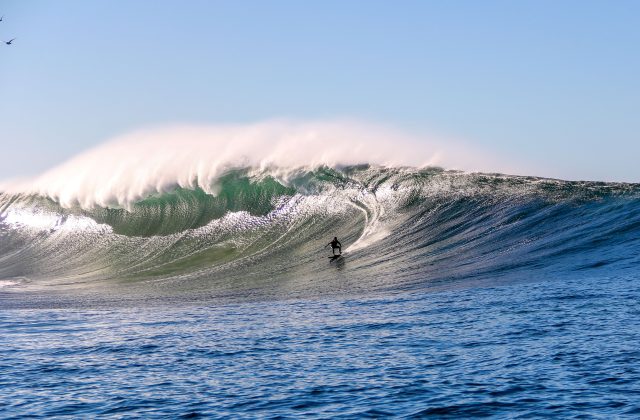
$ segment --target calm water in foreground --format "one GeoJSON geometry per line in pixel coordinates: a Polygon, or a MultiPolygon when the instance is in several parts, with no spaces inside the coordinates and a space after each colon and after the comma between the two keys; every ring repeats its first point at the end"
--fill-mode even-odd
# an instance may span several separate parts
{"type": "Polygon", "coordinates": [[[134,309],[0,310],[0,418],[37,417],[125,418],[136,417],[316,418],[453,416],[458,417],[494,416],[499,417],[640,417],[640,296],[637,278],[602,278],[550,281],[432,293],[411,294],[203,306],[145,307],[134,309]]]}

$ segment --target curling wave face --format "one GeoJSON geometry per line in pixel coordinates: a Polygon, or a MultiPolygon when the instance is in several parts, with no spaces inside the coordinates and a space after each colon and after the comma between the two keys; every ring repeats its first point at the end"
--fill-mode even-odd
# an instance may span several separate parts
{"type": "Polygon", "coordinates": [[[337,168],[295,169],[248,167],[227,170],[216,178],[215,195],[200,187],[180,188],[139,199],[125,208],[60,204],[51,198],[31,193],[3,193],[0,197],[0,283],[1,291],[24,291],[118,293],[129,296],[261,299],[460,287],[549,277],[566,278],[596,273],[636,270],[640,245],[640,185],[565,181],[491,174],[469,174],[432,168],[384,167],[373,165],[359,165],[337,168]],[[322,248],[335,235],[342,241],[345,258],[330,265],[322,248]]]}

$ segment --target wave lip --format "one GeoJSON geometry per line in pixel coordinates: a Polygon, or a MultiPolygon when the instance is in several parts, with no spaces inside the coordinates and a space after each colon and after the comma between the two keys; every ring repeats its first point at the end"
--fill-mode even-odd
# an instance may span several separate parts
{"type": "Polygon", "coordinates": [[[361,164],[370,164],[390,167],[401,166],[424,167],[438,165],[453,169],[472,170],[486,168],[486,157],[480,158],[483,153],[456,146],[448,140],[417,138],[384,127],[354,122],[296,122],[279,120],[247,125],[183,126],[138,131],[115,139],[80,155],[32,180],[5,184],[0,188],[7,193],[37,194],[51,198],[66,208],[77,206],[87,209],[98,207],[117,207],[131,209],[133,204],[145,198],[170,192],[179,187],[185,189],[199,188],[211,195],[217,195],[220,177],[237,168],[251,168],[259,172],[271,170],[273,177],[285,182],[298,173],[323,167],[337,168],[361,164]]]}

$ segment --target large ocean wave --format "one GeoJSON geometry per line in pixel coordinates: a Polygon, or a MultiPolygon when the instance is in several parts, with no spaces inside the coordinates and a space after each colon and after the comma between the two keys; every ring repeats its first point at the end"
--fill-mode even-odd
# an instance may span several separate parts
{"type": "Polygon", "coordinates": [[[313,169],[246,166],[221,171],[215,179],[215,194],[199,185],[156,192],[120,208],[61,203],[54,198],[32,192],[4,192],[0,197],[0,280],[4,291],[118,291],[133,295],[261,298],[457,287],[472,284],[490,284],[553,276],[560,278],[634,270],[637,265],[640,246],[640,184],[561,181],[541,178],[449,171],[441,169],[360,165],[334,167],[321,165],[313,169]],[[330,264],[324,245],[336,235],[343,244],[344,258],[330,264]]]}

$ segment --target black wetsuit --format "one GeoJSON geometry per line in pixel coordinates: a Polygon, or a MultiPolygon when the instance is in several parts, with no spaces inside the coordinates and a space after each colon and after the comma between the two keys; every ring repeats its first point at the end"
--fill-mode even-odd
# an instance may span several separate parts
{"type": "Polygon", "coordinates": [[[337,249],[339,250],[339,254],[341,254],[341,243],[336,239],[335,239],[328,244],[331,245],[333,255],[335,255],[335,249],[337,249]]]}

